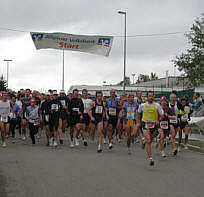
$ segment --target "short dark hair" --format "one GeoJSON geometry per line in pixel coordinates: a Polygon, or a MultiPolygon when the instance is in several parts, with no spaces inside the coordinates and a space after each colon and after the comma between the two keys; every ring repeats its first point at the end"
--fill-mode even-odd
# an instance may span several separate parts
{"type": "Polygon", "coordinates": [[[74,89],[73,92],[73,94],[76,90],[78,93],[78,89],[74,89]]]}
{"type": "Polygon", "coordinates": [[[84,89],[83,88],[82,93],[84,92],[88,93],[87,89],[84,89]]]}
{"type": "Polygon", "coordinates": [[[98,94],[102,94],[103,95],[102,91],[96,91],[96,98],[98,94]]]}
{"type": "Polygon", "coordinates": [[[147,98],[148,96],[151,92],[154,96],[154,92],[150,90],[150,91],[147,92],[147,98]]]}
{"type": "Polygon", "coordinates": [[[172,93],[175,94],[177,97],[177,91],[176,90],[172,90],[171,94],[172,93]]]}
{"type": "Polygon", "coordinates": [[[180,102],[185,101],[187,102],[188,101],[184,98],[183,97],[180,101],[180,102]]]}
{"type": "Polygon", "coordinates": [[[200,93],[198,92],[194,93],[199,97],[200,97],[200,93]]]}

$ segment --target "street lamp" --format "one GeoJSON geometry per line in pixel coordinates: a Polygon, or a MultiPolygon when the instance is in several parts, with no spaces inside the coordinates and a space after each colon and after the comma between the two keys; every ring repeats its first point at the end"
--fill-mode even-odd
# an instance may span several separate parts
{"type": "Polygon", "coordinates": [[[9,62],[13,61],[12,60],[6,59],[3,60],[6,62],[7,62],[7,89],[8,87],[9,82],[8,84],[9,73],[9,62]]]}
{"type": "Polygon", "coordinates": [[[134,73],[132,74],[133,78],[133,83],[134,85],[134,80],[135,74],[134,73]]]}
{"type": "Polygon", "coordinates": [[[126,77],[126,12],[122,11],[118,11],[118,13],[124,15],[125,17],[124,32],[124,75],[123,90],[123,94],[125,94],[125,83],[126,79],[125,81],[126,77]]]}

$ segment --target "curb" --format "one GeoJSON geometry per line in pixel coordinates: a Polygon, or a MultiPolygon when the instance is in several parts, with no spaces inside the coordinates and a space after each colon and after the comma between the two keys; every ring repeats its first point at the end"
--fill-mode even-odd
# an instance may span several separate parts
{"type": "MultiPolygon", "coordinates": [[[[190,150],[202,153],[204,153],[204,149],[201,148],[201,147],[189,144],[187,144],[187,145],[189,149],[190,150]]],[[[184,147],[184,145],[185,144],[181,143],[181,146],[184,147]]]]}

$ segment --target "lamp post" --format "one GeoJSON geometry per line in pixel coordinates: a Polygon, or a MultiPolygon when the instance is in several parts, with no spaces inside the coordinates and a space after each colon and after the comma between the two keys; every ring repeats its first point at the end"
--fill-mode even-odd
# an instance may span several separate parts
{"type": "Polygon", "coordinates": [[[125,94],[125,83],[126,79],[125,81],[126,77],[126,36],[127,38],[126,33],[126,12],[122,11],[118,11],[118,13],[124,15],[125,19],[124,26],[124,74],[123,89],[123,94],[125,94]]]}
{"type": "Polygon", "coordinates": [[[9,79],[9,62],[13,61],[12,60],[6,59],[3,60],[6,62],[7,62],[7,87],[8,89],[9,81],[8,82],[9,79]]]}

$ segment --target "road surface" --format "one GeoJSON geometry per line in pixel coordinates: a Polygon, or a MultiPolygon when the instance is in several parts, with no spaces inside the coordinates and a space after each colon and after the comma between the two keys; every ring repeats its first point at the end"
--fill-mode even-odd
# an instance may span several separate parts
{"type": "Polygon", "coordinates": [[[135,196],[144,197],[175,197],[204,197],[204,154],[190,151],[182,150],[175,158],[171,154],[171,147],[169,146],[166,151],[168,155],[166,159],[161,158],[159,150],[153,149],[153,157],[156,162],[154,167],[150,167],[146,155],[145,151],[141,149],[139,143],[133,146],[133,154],[129,156],[124,142],[120,144],[115,144],[113,150],[110,151],[106,145],[102,154],[96,153],[96,144],[91,142],[87,148],[82,146],[72,149],[68,145],[68,141],[63,145],[55,149],[45,146],[45,139],[43,139],[33,147],[29,138],[25,141],[18,140],[15,144],[12,144],[10,138],[6,149],[0,148],[0,197],[106,197],[131,197],[135,196]]]}

